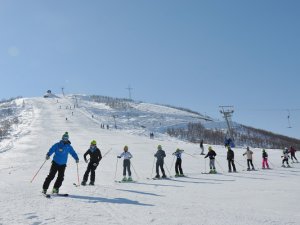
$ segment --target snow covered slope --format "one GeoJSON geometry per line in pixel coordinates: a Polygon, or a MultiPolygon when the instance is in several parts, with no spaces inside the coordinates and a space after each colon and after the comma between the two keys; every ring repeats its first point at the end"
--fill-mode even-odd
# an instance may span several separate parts
{"type": "MultiPolygon", "coordinates": [[[[242,155],[245,149],[235,149],[236,165],[239,173],[233,174],[227,173],[226,153],[223,146],[213,146],[217,153],[217,170],[221,173],[215,175],[201,174],[208,170],[208,161],[199,155],[200,150],[198,145],[187,143],[161,135],[156,139],[150,139],[141,132],[137,132],[133,121],[129,121],[119,115],[118,124],[122,129],[118,130],[100,128],[101,123],[113,125],[111,113],[104,114],[106,106],[96,103],[98,107],[92,107],[87,102],[77,109],[69,109],[74,103],[73,99],[68,98],[58,99],[31,98],[25,100],[25,107],[20,125],[22,132],[11,136],[12,145],[10,150],[0,153],[0,224],[102,224],[147,225],[145,224],[174,225],[184,224],[193,225],[248,225],[265,224],[270,225],[299,224],[300,218],[299,212],[300,164],[293,164],[293,168],[281,168],[281,150],[268,150],[271,166],[275,169],[265,171],[261,170],[249,172],[245,171],[246,162],[242,155]],[[63,193],[69,193],[70,197],[55,197],[47,199],[41,195],[42,184],[49,171],[51,163],[47,161],[34,181],[29,182],[45,160],[45,155],[52,144],[59,140],[65,131],[69,132],[71,143],[80,156],[79,171],[81,180],[86,167],[82,156],[89,146],[90,141],[96,139],[103,154],[112,149],[102,161],[96,171],[96,186],[76,187],[72,184],[77,182],[77,169],[73,158],[69,157],[63,184],[60,190],[63,193]],[[153,165],[154,159],[153,155],[158,144],[162,145],[167,155],[165,162],[166,168],[174,175],[174,159],[172,155],[176,148],[183,148],[187,154],[183,154],[183,171],[189,177],[166,180],[152,180],[146,179],[154,175],[153,165]],[[122,162],[115,157],[122,152],[124,144],[129,146],[129,151],[133,154],[132,165],[133,178],[138,181],[134,183],[114,183],[115,171],[117,180],[122,179],[122,162]],[[91,109],[99,112],[93,118],[91,109]]],[[[253,149],[256,168],[260,167],[261,149],[253,149]]],[[[165,117],[166,126],[172,125],[173,121],[165,117]]],[[[159,125],[153,122],[151,126],[158,129],[159,125]]],[[[137,124],[141,124],[142,118],[139,118],[137,124]]],[[[156,112],[151,112],[154,117],[156,112]]],[[[143,108],[141,104],[139,111],[143,108]]],[[[145,112],[150,108],[146,107],[145,112]]]]}

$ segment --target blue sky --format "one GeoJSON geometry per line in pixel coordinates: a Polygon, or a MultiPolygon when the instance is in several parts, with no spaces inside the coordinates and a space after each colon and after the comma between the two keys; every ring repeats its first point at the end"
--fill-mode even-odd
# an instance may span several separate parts
{"type": "Polygon", "coordinates": [[[0,99],[19,95],[27,97],[42,95],[48,88],[58,93],[63,85],[68,93],[98,94],[119,97],[128,97],[128,92],[125,88],[130,84],[133,89],[132,95],[134,99],[155,103],[162,103],[186,107],[214,117],[222,119],[218,109],[219,105],[233,105],[235,109],[233,119],[240,123],[294,137],[300,138],[300,105],[299,101],[300,61],[300,1],[294,0],[283,1],[275,0],[225,0],[213,0],[207,1],[195,0],[107,0],[81,1],[67,0],[61,1],[55,0],[47,1],[29,0],[25,1],[11,0],[0,0],[0,99]],[[287,109],[290,109],[290,117],[292,128],[288,130],[287,109]]]}

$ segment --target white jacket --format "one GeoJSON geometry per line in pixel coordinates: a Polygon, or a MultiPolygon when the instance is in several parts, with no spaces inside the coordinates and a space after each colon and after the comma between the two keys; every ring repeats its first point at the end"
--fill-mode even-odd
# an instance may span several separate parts
{"type": "Polygon", "coordinates": [[[128,152],[123,152],[120,156],[120,157],[124,157],[124,159],[131,159],[133,157],[130,152],[126,151],[128,152]]]}
{"type": "Polygon", "coordinates": [[[252,160],[252,158],[253,152],[251,150],[247,150],[243,155],[247,155],[247,159],[252,160]]]}

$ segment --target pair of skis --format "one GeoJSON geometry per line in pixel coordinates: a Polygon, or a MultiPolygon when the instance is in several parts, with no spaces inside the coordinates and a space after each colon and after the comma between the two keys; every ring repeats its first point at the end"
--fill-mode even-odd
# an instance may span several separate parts
{"type": "Polygon", "coordinates": [[[64,194],[57,193],[53,194],[47,194],[43,193],[43,195],[47,198],[51,198],[53,196],[66,197],[70,196],[69,195],[69,194],[64,193],[64,194]]]}

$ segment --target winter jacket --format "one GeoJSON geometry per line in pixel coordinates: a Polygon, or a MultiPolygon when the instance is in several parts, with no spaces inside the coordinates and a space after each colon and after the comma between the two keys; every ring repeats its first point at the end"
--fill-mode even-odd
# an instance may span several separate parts
{"type": "Polygon", "coordinates": [[[243,156],[246,155],[247,157],[247,159],[252,160],[252,158],[253,152],[250,150],[246,150],[246,151],[243,155],[243,156]]]}
{"type": "Polygon", "coordinates": [[[175,151],[172,155],[176,156],[178,158],[176,159],[181,159],[181,156],[184,151],[185,150],[178,150],[180,151],[175,151]]]}
{"type": "Polygon", "coordinates": [[[133,157],[130,152],[126,151],[128,152],[123,152],[119,157],[119,158],[124,157],[124,160],[128,159],[128,160],[132,158],[133,157]]]}
{"type": "Polygon", "coordinates": [[[49,157],[54,153],[53,161],[59,165],[65,165],[67,162],[68,158],[68,154],[72,154],[70,155],[77,161],[79,160],[78,156],[71,145],[70,141],[66,143],[62,141],[60,141],[52,146],[48,152],[47,154],[49,157]]]}
{"type": "Polygon", "coordinates": [[[288,159],[289,157],[289,152],[287,151],[283,151],[283,156],[281,156],[285,159],[288,159]]]}
{"type": "Polygon", "coordinates": [[[92,148],[88,149],[84,155],[84,159],[86,162],[86,158],[88,154],[90,157],[90,162],[92,163],[96,163],[98,164],[102,158],[101,151],[96,147],[94,148],[92,148]]]}
{"type": "Polygon", "coordinates": [[[210,157],[208,158],[211,159],[215,159],[216,154],[217,155],[215,151],[214,150],[210,150],[204,158],[210,157]]]}
{"type": "Polygon", "coordinates": [[[268,157],[268,156],[267,152],[263,152],[262,154],[262,158],[265,159],[269,158],[268,157]]]}
{"type": "Polygon", "coordinates": [[[290,147],[289,153],[290,151],[291,155],[294,155],[296,151],[296,149],[294,147],[290,147]]]}
{"type": "Polygon", "coordinates": [[[234,160],[234,153],[232,149],[228,149],[227,154],[227,160],[234,160]]]}
{"type": "Polygon", "coordinates": [[[162,150],[158,150],[154,156],[157,158],[157,161],[163,161],[164,159],[164,157],[166,157],[165,151],[161,149],[162,150]]]}

